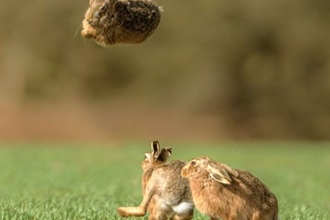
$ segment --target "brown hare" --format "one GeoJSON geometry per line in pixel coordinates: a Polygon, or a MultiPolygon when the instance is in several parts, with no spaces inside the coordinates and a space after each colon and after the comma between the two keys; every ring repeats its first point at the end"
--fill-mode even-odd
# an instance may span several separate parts
{"type": "Polygon", "coordinates": [[[182,161],[178,160],[170,162],[166,162],[170,156],[172,152],[171,148],[163,148],[161,149],[158,140],[151,143],[152,152],[145,153],[145,158],[142,163],[142,168],[143,172],[142,179],[142,184],[143,200],[138,207],[119,207],[117,210],[119,215],[124,217],[135,216],[145,216],[147,208],[149,213],[149,220],[164,220],[168,219],[181,220],[189,220],[193,218],[193,213],[194,207],[189,186],[189,182],[181,177],[181,170],[186,163],[182,161]]]}
{"type": "Polygon", "coordinates": [[[81,33],[84,38],[93,38],[100,46],[112,45],[121,43],[136,44],[140,43],[147,39],[155,30],[160,22],[161,12],[161,8],[155,3],[150,0],[89,0],[89,7],[85,13],[85,17],[82,23],[82,29],[81,33]]]}
{"type": "Polygon", "coordinates": [[[224,164],[218,163],[207,157],[199,157],[194,159],[193,159],[184,166],[181,172],[182,176],[188,179],[189,181],[194,203],[197,209],[202,213],[209,216],[211,220],[278,220],[278,203],[276,198],[263,183],[249,172],[237,169],[233,169],[224,164]]]}

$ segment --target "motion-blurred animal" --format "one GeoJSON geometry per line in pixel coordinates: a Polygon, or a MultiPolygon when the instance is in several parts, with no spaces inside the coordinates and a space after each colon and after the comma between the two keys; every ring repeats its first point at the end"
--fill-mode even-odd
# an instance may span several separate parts
{"type": "Polygon", "coordinates": [[[146,40],[155,30],[160,22],[161,14],[161,7],[158,7],[156,3],[150,0],[89,0],[89,7],[86,12],[84,20],[82,22],[82,28],[81,35],[86,38],[91,38],[95,40],[95,42],[102,46],[118,44],[137,44],[146,40]]]}

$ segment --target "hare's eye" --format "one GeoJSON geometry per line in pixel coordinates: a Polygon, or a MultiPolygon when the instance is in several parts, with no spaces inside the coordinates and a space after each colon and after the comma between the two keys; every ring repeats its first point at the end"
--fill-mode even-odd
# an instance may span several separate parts
{"type": "Polygon", "coordinates": [[[100,9],[99,8],[100,12],[102,12],[106,10],[106,5],[103,5],[100,9]]]}
{"type": "Polygon", "coordinates": [[[195,164],[196,166],[196,162],[195,161],[191,161],[191,163],[190,164],[194,166],[195,164]]]}

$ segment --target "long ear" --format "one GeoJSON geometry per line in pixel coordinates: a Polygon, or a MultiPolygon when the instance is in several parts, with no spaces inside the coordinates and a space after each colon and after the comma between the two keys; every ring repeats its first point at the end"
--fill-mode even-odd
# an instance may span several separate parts
{"type": "Polygon", "coordinates": [[[169,147],[165,148],[162,148],[160,151],[159,155],[157,155],[157,160],[162,162],[166,162],[171,155],[172,151],[173,150],[169,147]]]}
{"type": "Polygon", "coordinates": [[[160,145],[158,141],[153,141],[151,144],[151,146],[152,154],[155,155],[158,153],[159,153],[160,149],[160,145]]]}
{"type": "Polygon", "coordinates": [[[227,165],[222,163],[218,163],[218,165],[222,167],[227,173],[235,177],[238,177],[238,172],[227,165]]]}
{"type": "Polygon", "coordinates": [[[217,164],[208,164],[206,168],[206,169],[209,173],[212,178],[217,181],[223,184],[229,185],[231,183],[231,179],[226,170],[221,167],[216,165],[217,164]]]}

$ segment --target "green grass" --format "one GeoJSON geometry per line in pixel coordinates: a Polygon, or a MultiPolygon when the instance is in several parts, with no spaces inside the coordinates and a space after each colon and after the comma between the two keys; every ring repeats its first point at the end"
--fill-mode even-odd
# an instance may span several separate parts
{"type": "MultiPolygon", "coordinates": [[[[133,143],[92,146],[94,145],[42,144],[0,144],[0,220],[51,219],[57,220],[66,219],[74,220],[91,219],[123,219],[116,215],[116,206],[138,205],[141,199],[141,185],[140,180],[141,172],[140,165],[144,152],[149,150],[149,143],[133,143]]],[[[205,144],[173,143],[169,144],[173,149],[172,159],[179,159],[188,160],[195,156],[208,155],[214,159],[228,164],[233,167],[248,170],[260,178],[275,194],[279,200],[281,220],[290,219],[308,220],[313,219],[323,220],[330,219],[330,143],[242,143],[205,144]]],[[[194,220],[209,219],[196,211],[194,220]]],[[[148,219],[144,218],[128,218],[131,219],[148,219]]]]}

